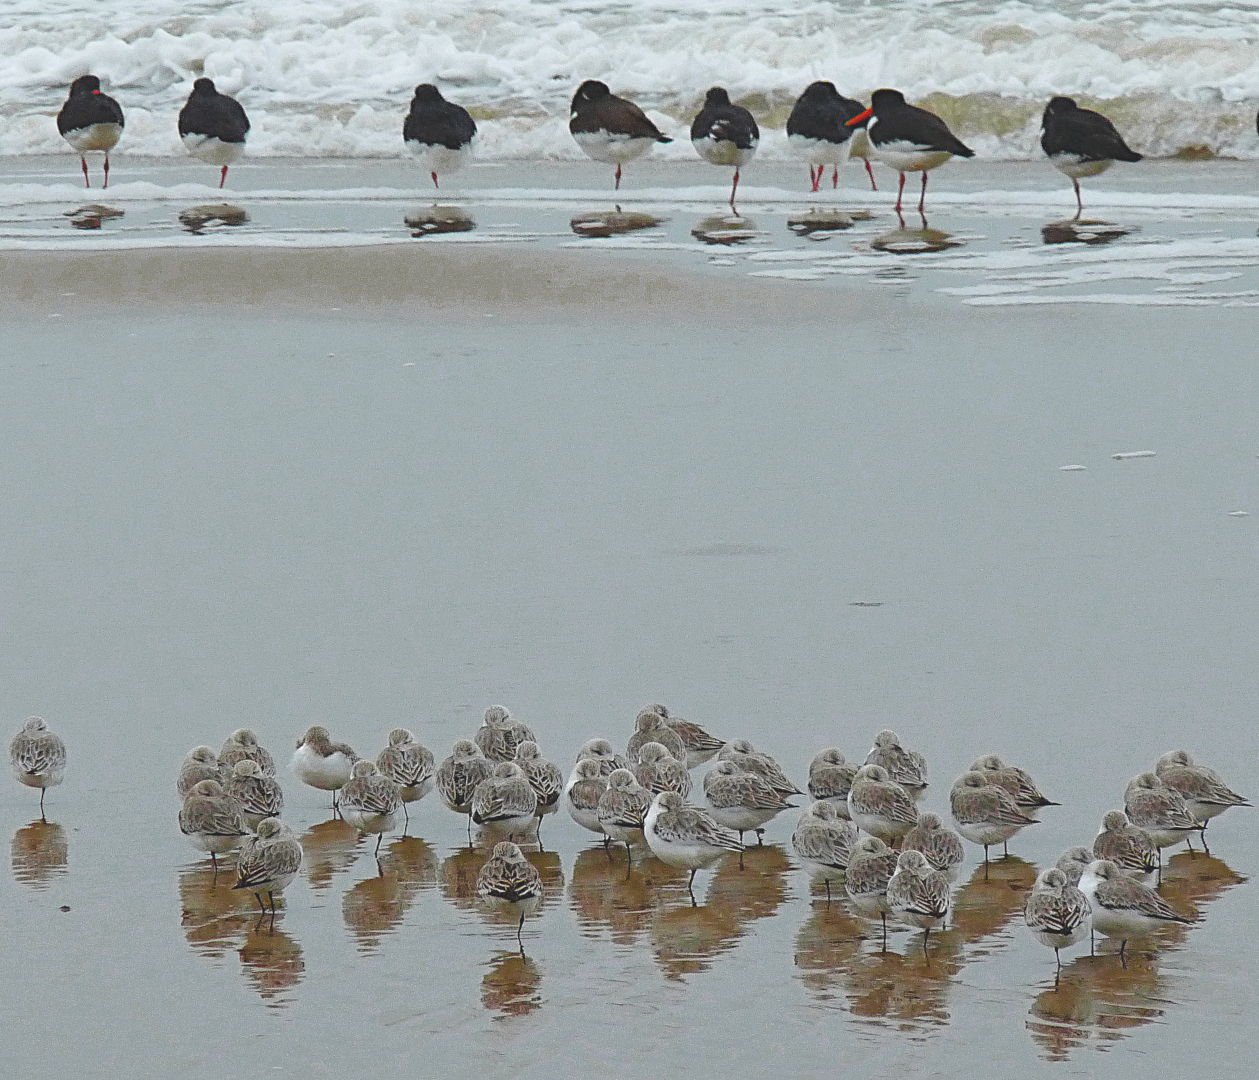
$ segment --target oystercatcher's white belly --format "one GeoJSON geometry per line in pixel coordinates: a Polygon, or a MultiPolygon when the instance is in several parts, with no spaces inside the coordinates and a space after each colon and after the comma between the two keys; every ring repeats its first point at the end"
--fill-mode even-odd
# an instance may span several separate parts
{"type": "Polygon", "coordinates": [[[466,164],[471,155],[471,144],[453,150],[441,144],[424,143],[418,140],[408,140],[406,144],[409,151],[415,156],[422,167],[426,172],[447,173],[457,171],[466,164]]]}
{"type": "Polygon", "coordinates": [[[746,149],[740,149],[732,140],[718,140],[705,137],[692,140],[692,144],[700,156],[710,163],[717,165],[739,167],[746,165],[756,155],[757,143],[746,149]]]}
{"type": "Polygon", "coordinates": [[[868,159],[871,155],[871,148],[867,132],[865,128],[858,128],[854,132],[850,140],[851,148],[850,152],[852,156],[856,156],[868,159]]]}
{"type": "Polygon", "coordinates": [[[597,161],[621,165],[650,153],[656,144],[656,140],[651,138],[635,137],[601,130],[596,132],[574,133],[573,137],[581,149],[591,158],[597,161]]]}
{"type": "Polygon", "coordinates": [[[119,142],[124,126],[114,123],[97,123],[66,132],[62,137],[79,153],[109,151],[119,142]]]}
{"type": "Polygon", "coordinates": [[[1087,161],[1081,160],[1081,155],[1066,152],[1053,155],[1050,159],[1051,164],[1069,177],[1076,179],[1095,176],[1105,172],[1114,162],[1108,159],[1087,161]]]}
{"type": "Polygon", "coordinates": [[[229,166],[239,159],[244,151],[244,143],[223,142],[216,137],[198,134],[186,134],[181,137],[185,147],[191,155],[210,164],[218,166],[229,166]]]}
{"type": "Polygon", "coordinates": [[[872,156],[900,172],[927,171],[935,168],[951,159],[953,155],[948,151],[924,149],[906,141],[898,141],[881,144],[872,142],[872,156]]]}
{"type": "Polygon", "coordinates": [[[835,143],[825,139],[812,138],[796,134],[788,136],[788,143],[794,151],[812,165],[842,165],[846,163],[852,149],[853,139],[849,138],[840,143],[835,143]]]}

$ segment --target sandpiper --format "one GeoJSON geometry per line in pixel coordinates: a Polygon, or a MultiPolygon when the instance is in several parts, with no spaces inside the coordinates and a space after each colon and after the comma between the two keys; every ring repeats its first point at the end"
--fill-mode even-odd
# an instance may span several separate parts
{"type": "Polygon", "coordinates": [[[280,816],[283,808],[283,795],[280,785],[273,776],[267,776],[257,761],[249,758],[244,758],[236,762],[231,776],[224,786],[225,793],[234,798],[240,803],[245,821],[249,829],[256,831],[263,819],[280,816]]]}
{"type": "Polygon", "coordinates": [[[863,765],[856,774],[848,796],[849,818],[862,830],[890,844],[895,844],[917,824],[918,816],[913,800],[900,785],[891,781],[886,770],[879,765],[863,765]]]}
{"type": "Polygon", "coordinates": [[[863,836],[850,851],[848,864],[845,874],[845,887],[850,899],[860,912],[870,917],[879,916],[882,926],[882,952],[887,950],[887,916],[890,912],[887,895],[888,884],[896,870],[899,856],[876,836],[863,836]]]}
{"type": "Polygon", "coordinates": [[[40,788],[41,792],[40,803],[41,821],[47,822],[44,812],[44,800],[47,788],[63,783],[67,757],[66,747],[62,739],[47,729],[45,721],[39,717],[30,717],[10,743],[10,759],[13,776],[24,786],[40,788]]]}
{"type": "Polygon", "coordinates": [[[951,897],[948,878],[942,873],[932,869],[923,853],[913,849],[900,852],[895,872],[887,884],[887,905],[896,917],[924,929],[923,949],[926,956],[930,931],[944,926],[951,907],[951,897]]]}
{"type": "Polygon", "coordinates": [[[808,793],[814,800],[830,802],[840,816],[847,819],[849,815],[847,797],[859,766],[846,761],[844,754],[837,748],[828,748],[819,752],[812,760],[809,767],[808,793]]]}
{"type": "Polygon", "coordinates": [[[517,930],[518,943],[523,954],[522,931],[526,915],[537,911],[541,906],[544,891],[539,871],[525,857],[518,846],[511,842],[500,842],[494,847],[490,857],[480,870],[476,880],[476,890],[481,899],[491,906],[510,911],[519,915],[517,930]]]}
{"type": "Polygon", "coordinates": [[[469,845],[471,845],[472,805],[474,794],[479,784],[489,777],[493,769],[493,764],[485,758],[476,744],[468,740],[459,740],[453,746],[451,755],[442,762],[436,773],[435,786],[442,801],[452,811],[467,816],[469,845]]]}
{"type": "Polygon", "coordinates": [[[262,894],[267,894],[270,904],[270,912],[273,926],[276,909],[275,897],[291,883],[302,865],[304,850],[289,828],[276,817],[268,817],[258,823],[256,835],[248,838],[241,847],[237,860],[237,880],[232,889],[252,891],[264,915],[268,907],[263,903],[262,894]]]}
{"type": "Polygon", "coordinates": [[[1125,967],[1125,951],[1128,940],[1145,936],[1168,924],[1188,924],[1193,921],[1180,915],[1154,890],[1124,874],[1111,862],[1099,859],[1086,868],[1078,888],[1088,899],[1092,908],[1092,925],[1099,933],[1121,939],[1120,958],[1125,967]]]}
{"type": "Polygon", "coordinates": [[[1037,822],[1016,805],[1012,796],[1003,788],[990,783],[982,772],[967,771],[956,781],[950,793],[951,812],[962,836],[971,842],[984,846],[985,876],[988,864],[988,848],[995,843],[1005,843],[1023,828],[1037,822]]]}
{"type": "Polygon", "coordinates": [[[409,813],[406,804],[423,799],[435,786],[436,763],[433,753],[418,742],[410,729],[396,728],[389,733],[389,745],[381,751],[376,760],[378,771],[398,787],[404,816],[404,838],[409,827],[409,813]]]}
{"type": "Polygon", "coordinates": [[[216,780],[204,780],[193,786],[183,803],[178,818],[180,830],[197,850],[210,853],[216,879],[217,875],[217,855],[235,849],[249,835],[239,802],[225,793],[223,788],[216,780]]]}
{"type": "Polygon", "coordinates": [[[298,742],[289,768],[301,782],[317,789],[332,792],[333,808],[335,813],[338,806],[337,792],[350,780],[352,766],[360,759],[348,744],[332,741],[328,732],[324,727],[316,725],[309,728],[298,742]]]}
{"type": "Polygon", "coordinates": [[[835,804],[825,801],[817,801],[806,808],[800,818],[791,839],[792,847],[812,881],[824,883],[828,905],[831,900],[831,884],[843,882],[851,851],[858,838],[857,830],[849,821],[839,816],[835,804]]]}
{"type": "Polygon", "coordinates": [[[666,864],[690,869],[688,888],[694,906],[693,880],[698,869],[710,866],[730,852],[742,852],[743,847],[734,832],[721,826],[706,811],[684,805],[682,796],[672,791],[663,791],[656,795],[644,821],[644,836],[653,854],[666,864]]]}
{"type": "Polygon", "coordinates": [[[664,705],[656,703],[646,707],[662,716],[669,727],[681,738],[686,750],[686,765],[689,770],[712,759],[724,745],[724,741],[708,733],[702,726],[671,714],[664,705]]]}
{"type": "Polygon", "coordinates": [[[340,806],[343,819],[362,835],[377,834],[377,841],[374,854],[378,855],[384,833],[392,830],[396,824],[396,813],[401,803],[398,786],[380,773],[375,763],[369,760],[361,760],[354,763],[350,780],[343,786],[340,806]]]}
{"type": "Polygon", "coordinates": [[[1077,886],[1069,883],[1063,871],[1057,868],[1049,868],[1040,873],[1025,902],[1024,915],[1026,923],[1038,941],[1054,950],[1058,971],[1061,970],[1060,949],[1077,943],[1089,935],[1092,923],[1090,902],[1077,886]]]}

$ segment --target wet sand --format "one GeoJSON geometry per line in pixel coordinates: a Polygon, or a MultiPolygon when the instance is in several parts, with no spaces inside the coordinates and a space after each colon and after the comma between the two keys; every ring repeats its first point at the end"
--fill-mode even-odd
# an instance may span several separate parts
{"type": "Polygon", "coordinates": [[[971,308],[920,284],[724,278],[640,255],[594,259],[511,252],[179,252],[2,256],[7,284],[5,393],[0,400],[0,592],[8,728],[37,712],[68,739],[71,765],[39,825],[36,794],[8,781],[0,792],[12,858],[0,885],[2,1009],[22,1038],[5,1050],[7,1075],[320,1075],[553,1077],[573,1062],[611,1077],[866,1073],[982,1077],[1245,1075],[1254,1049],[1256,835],[1252,810],[1233,810],[1211,826],[1213,858],[1174,855],[1164,892],[1200,922],[1149,941],[1123,970],[1111,949],[1071,951],[1055,989],[1052,957],[1020,924],[1023,890],[1067,846],[1089,842],[1129,777],[1182,744],[1248,794],[1259,792],[1251,754],[1257,656],[1254,380],[1248,309],[971,308]],[[880,956],[876,927],[811,893],[790,851],[791,813],[770,824],[766,845],[700,876],[693,910],[681,875],[649,859],[631,874],[563,816],[547,821],[547,852],[532,854],[549,892],[516,954],[514,927],[483,912],[471,888],[484,853],[461,852],[464,823],[430,796],[411,813],[411,840],[387,839],[380,861],[282,768],[299,733],[317,721],[374,757],[392,726],[407,725],[441,757],[499,700],[536,726],[545,754],[562,763],[590,736],[622,743],[647,700],[773,752],[797,781],[822,745],[859,757],[885,725],[929,756],[929,809],[943,811],[951,779],[985,751],[1027,767],[1057,801],[985,878],[974,848],[960,878],[955,923],[923,961],[919,933],[897,932],[880,956]],[[281,762],[287,812],[308,860],[271,933],[177,835],[174,772],[185,750],[248,723],[281,762]],[[120,312],[51,303],[103,297],[113,287],[131,297],[120,312]],[[572,285],[594,282],[595,321],[570,302],[572,285]],[[618,310],[609,289],[627,281],[631,299],[618,310]]]}
{"type": "Polygon", "coordinates": [[[464,249],[416,246],[284,251],[268,249],[155,250],[95,252],[88,256],[55,252],[7,252],[0,255],[0,272],[5,280],[0,312],[46,315],[53,309],[180,311],[211,312],[219,308],[256,313],[319,310],[332,306],[402,318],[436,312],[479,315],[488,310],[548,317],[551,312],[619,317],[655,314],[665,318],[693,316],[699,309],[714,318],[738,317],[752,303],[766,312],[777,306],[800,312],[809,301],[796,290],[772,288],[750,281],[718,284],[684,268],[635,259],[594,262],[577,253],[464,249]]]}

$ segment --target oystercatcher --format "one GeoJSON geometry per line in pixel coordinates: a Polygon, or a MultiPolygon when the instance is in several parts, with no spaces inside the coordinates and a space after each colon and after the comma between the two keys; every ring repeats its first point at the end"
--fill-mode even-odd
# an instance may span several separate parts
{"type": "Polygon", "coordinates": [[[691,125],[691,141],[698,154],[712,164],[735,167],[729,206],[734,207],[740,168],[754,157],[759,141],[759,129],[751,113],[746,109],[730,102],[727,91],[720,87],[712,87],[707,92],[704,106],[691,125]]]}
{"type": "Polygon", "coordinates": [[[70,86],[68,98],[56,117],[59,133],[80,155],[86,186],[90,188],[90,180],[85,156],[87,152],[104,152],[104,187],[108,187],[109,165],[109,152],[119,141],[125,122],[122,109],[114,98],[101,92],[99,78],[90,74],[77,77],[70,86]]]}
{"type": "Polygon", "coordinates": [[[178,118],[178,130],[184,145],[190,154],[208,163],[222,167],[220,189],[224,186],[228,167],[242,155],[250,123],[242,106],[233,98],[218,92],[213,81],[207,78],[198,78],[194,83],[192,91],[178,118]]]}
{"type": "Polygon", "coordinates": [[[477,132],[476,124],[465,108],[445,100],[436,86],[426,83],[417,86],[404,125],[403,134],[407,149],[419,159],[424,169],[430,172],[435,188],[438,187],[438,172],[454,172],[463,166],[470,156],[472,141],[477,132]]]}
{"type": "Polygon", "coordinates": [[[855,142],[855,130],[846,126],[848,120],[862,112],[865,107],[859,102],[842,96],[830,81],[815,81],[806,88],[796,102],[786,124],[789,144],[808,161],[813,192],[817,192],[827,163],[833,165],[833,187],[837,187],[838,168],[847,161],[855,142]]]}
{"type": "Polygon", "coordinates": [[[1078,179],[1098,175],[1110,167],[1115,160],[1134,162],[1142,160],[1143,156],[1128,147],[1109,119],[1094,111],[1079,108],[1073,99],[1059,96],[1051,99],[1043,113],[1041,144],[1051,163],[1072,180],[1077,200],[1077,218],[1082,211],[1082,200],[1078,179]]]}
{"type": "Polygon", "coordinates": [[[587,80],[580,85],[572,99],[569,129],[576,142],[591,159],[616,165],[614,189],[619,189],[623,164],[649,153],[656,143],[669,143],[673,140],[661,132],[636,104],[611,93],[607,85],[599,80],[587,80]]]}
{"type": "Polygon", "coordinates": [[[974,153],[952,134],[943,120],[931,112],[909,105],[901,92],[893,89],[878,89],[873,94],[871,107],[846,122],[851,127],[867,120],[867,132],[873,156],[897,170],[900,175],[896,211],[900,213],[906,172],[922,171],[922,188],[918,210],[923,213],[928,171],[948,161],[952,156],[973,157],[974,153]]]}

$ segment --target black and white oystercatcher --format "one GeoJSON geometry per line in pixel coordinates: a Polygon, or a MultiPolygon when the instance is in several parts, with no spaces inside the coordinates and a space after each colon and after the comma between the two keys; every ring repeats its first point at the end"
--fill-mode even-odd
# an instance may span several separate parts
{"type": "Polygon", "coordinates": [[[831,81],[815,81],[806,88],[796,102],[786,124],[789,145],[808,161],[813,192],[817,192],[826,165],[833,165],[833,187],[837,187],[838,168],[847,161],[854,146],[856,129],[847,127],[847,121],[861,113],[865,107],[859,102],[842,96],[831,81]]]}
{"type": "Polygon", "coordinates": [[[952,156],[973,157],[975,153],[954,136],[942,119],[930,112],[908,104],[899,90],[881,88],[873,93],[871,107],[847,122],[850,127],[867,120],[867,133],[874,157],[900,173],[896,211],[900,213],[906,172],[918,171],[922,172],[922,188],[918,210],[923,213],[928,171],[948,161],[952,156]]]}
{"type": "Polygon", "coordinates": [[[213,165],[221,166],[220,189],[224,186],[228,167],[243,154],[246,136],[250,128],[250,123],[242,106],[233,98],[218,92],[213,81],[207,78],[198,78],[194,83],[192,91],[178,118],[178,130],[185,147],[193,156],[213,165]]]}
{"type": "Polygon", "coordinates": [[[593,160],[616,164],[614,188],[619,189],[623,164],[649,153],[656,143],[669,143],[673,140],[661,132],[636,104],[611,93],[607,85],[599,80],[587,80],[580,85],[572,99],[569,129],[579,146],[593,160]]]}
{"type": "Polygon", "coordinates": [[[1077,216],[1083,211],[1079,179],[1098,175],[1110,167],[1115,160],[1134,162],[1142,160],[1143,156],[1128,147],[1109,119],[1094,111],[1079,108],[1073,99],[1059,96],[1051,99],[1043,113],[1041,145],[1053,165],[1072,179],[1078,206],[1077,216]]]}
{"type": "Polygon", "coordinates": [[[445,100],[436,86],[426,83],[417,86],[403,128],[404,141],[409,151],[419,159],[423,168],[430,173],[436,189],[440,172],[453,172],[462,167],[470,157],[472,141],[477,132],[476,124],[465,108],[445,100]]]}
{"type": "Polygon", "coordinates": [[[108,187],[109,167],[109,152],[119,141],[125,122],[122,109],[114,98],[101,92],[99,78],[93,75],[84,75],[75,79],[70,87],[69,96],[57,116],[57,124],[60,134],[80,155],[86,186],[90,188],[86,152],[104,152],[104,187],[108,187]]]}
{"type": "Polygon", "coordinates": [[[692,144],[700,156],[712,164],[735,167],[730,202],[733,210],[739,177],[739,170],[754,157],[759,141],[759,129],[751,113],[746,109],[730,102],[727,91],[720,87],[712,87],[707,92],[704,106],[691,125],[692,144]]]}

